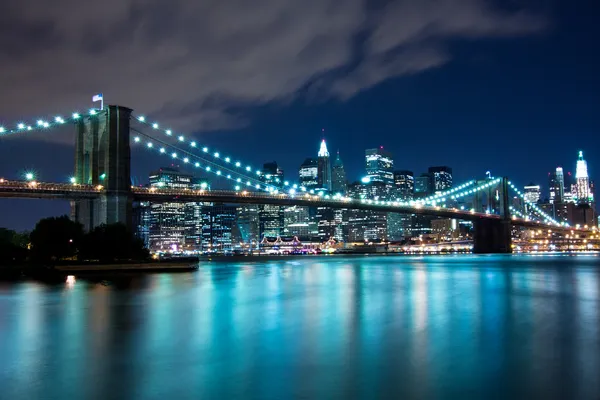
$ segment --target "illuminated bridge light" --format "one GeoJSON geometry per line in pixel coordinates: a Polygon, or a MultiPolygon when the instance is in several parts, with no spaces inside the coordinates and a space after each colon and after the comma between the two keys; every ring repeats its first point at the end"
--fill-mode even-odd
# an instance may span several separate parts
{"type": "Polygon", "coordinates": [[[80,118],[80,114],[78,113],[73,113],[72,116],[73,119],[78,119],[80,118]]]}
{"type": "Polygon", "coordinates": [[[30,131],[33,129],[31,126],[27,126],[27,130],[30,131]]]}
{"type": "Polygon", "coordinates": [[[76,182],[76,178],[74,177],[72,177],[69,179],[70,183],[75,184],[76,182]]]}
{"type": "Polygon", "coordinates": [[[19,123],[17,127],[19,128],[17,129],[25,129],[25,124],[21,123],[19,123]]]}
{"type": "Polygon", "coordinates": [[[249,166],[247,166],[246,169],[246,171],[250,172],[251,171],[251,167],[249,166]]]}
{"type": "Polygon", "coordinates": [[[200,167],[200,163],[198,162],[196,162],[195,165],[195,167],[200,167]]]}
{"type": "Polygon", "coordinates": [[[140,122],[144,122],[145,121],[145,117],[143,116],[139,116],[138,119],[140,122]]]}
{"type": "Polygon", "coordinates": [[[50,126],[51,125],[47,122],[44,122],[43,127],[46,128],[50,126]]]}
{"type": "Polygon", "coordinates": [[[160,153],[165,153],[166,152],[165,148],[161,148],[160,151],[160,153]]]}
{"type": "Polygon", "coordinates": [[[260,176],[261,174],[261,172],[260,171],[256,171],[256,175],[260,176]]]}
{"type": "Polygon", "coordinates": [[[175,153],[172,153],[172,158],[177,158],[177,153],[173,152],[175,153]]]}
{"type": "Polygon", "coordinates": [[[251,182],[249,181],[248,180],[246,184],[248,185],[246,186],[251,186],[251,182]]]}
{"type": "Polygon", "coordinates": [[[208,152],[208,148],[206,147],[205,147],[201,150],[203,150],[203,152],[207,153],[208,152]]]}
{"type": "Polygon", "coordinates": [[[44,121],[42,120],[38,120],[37,123],[38,126],[42,126],[44,125],[44,121]]]}
{"type": "Polygon", "coordinates": [[[215,152],[214,155],[215,158],[219,158],[220,154],[217,152],[215,152]]]}
{"type": "Polygon", "coordinates": [[[208,166],[204,169],[207,171],[211,171],[211,167],[209,166],[208,166]]]}
{"type": "Polygon", "coordinates": [[[225,160],[225,162],[229,163],[231,160],[229,157],[226,157],[225,160]]]}
{"type": "Polygon", "coordinates": [[[5,133],[5,128],[0,126],[0,133],[5,133]]]}
{"type": "Polygon", "coordinates": [[[241,165],[241,163],[240,162],[236,162],[235,165],[236,167],[240,167],[241,165]]]}
{"type": "Polygon", "coordinates": [[[190,144],[191,147],[196,147],[196,142],[192,141],[190,144]]]}
{"type": "Polygon", "coordinates": [[[148,144],[147,142],[147,147],[150,148],[154,147],[153,146],[153,143],[149,142],[148,144]]]}
{"type": "Polygon", "coordinates": [[[89,114],[93,116],[97,114],[95,113],[97,113],[95,109],[90,109],[89,114]]]}
{"type": "Polygon", "coordinates": [[[185,140],[184,136],[179,136],[178,140],[181,142],[185,141],[185,140]]]}
{"type": "Polygon", "coordinates": [[[172,135],[172,131],[170,130],[166,130],[166,132],[165,133],[170,136],[172,135]]]}
{"type": "Polygon", "coordinates": [[[241,183],[241,178],[237,178],[236,181],[239,183],[241,183]]]}
{"type": "Polygon", "coordinates": [[[188,163],[189,161],[189,157],[188,159],[187,157],[183,159],[184,163],[188,163]]]}
{"type": "Polygon", "coordinates": [[[235,186],[235,190],[238,191],[241,189],[240,186],[235,186]]]}
{"type": "Polygon", "coordinates": [[[231,179],[232,178],[230,174],[228,174],[227,177],[227,179],[231,179]]]}
{"type": "Polygon", "coordinates": [[[135,143],[140,142],[140,138],[139,137],[135,137],[134,140],[134,142],[137,142],[135,143]]]}
{"type": "Polygon", "coordinates": [[[216,173],[217,175],[221,175],[221,171],[217,171],[216,173]]]}
{"type": "Polygon", "coordinates": [[[254,187],[256,187],[256,189],[260,189],[260,185],[258,184],[254,187]]]}

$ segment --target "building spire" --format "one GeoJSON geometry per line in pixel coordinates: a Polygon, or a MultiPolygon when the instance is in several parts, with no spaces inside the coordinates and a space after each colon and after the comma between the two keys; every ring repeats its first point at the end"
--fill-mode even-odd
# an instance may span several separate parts
{"type": "Polygon", "coordinates": [[[319,157],[329,157],[329,153],[327,148],[325,139],[323,139],[321,143],[320,148],[318,154],[319,157]]]}

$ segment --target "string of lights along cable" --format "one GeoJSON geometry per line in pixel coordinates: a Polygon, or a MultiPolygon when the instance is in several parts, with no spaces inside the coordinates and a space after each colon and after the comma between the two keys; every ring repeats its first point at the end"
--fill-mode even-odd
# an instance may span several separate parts
{"type": "Polygon", "coordinates": [[[33,122],[21,121],[17,122],[13,127],[0,126],[0,136],[12,135],[15,134],[39,131],[49,130],[69,123],[73,123],[77,122],[83,118],[97,116],[107,112],[99,109],[89,109],[86,113],[74,112],[69,116],[64,117],[60,115],[48,118],[48,117],[37,118],[33,122]]]}

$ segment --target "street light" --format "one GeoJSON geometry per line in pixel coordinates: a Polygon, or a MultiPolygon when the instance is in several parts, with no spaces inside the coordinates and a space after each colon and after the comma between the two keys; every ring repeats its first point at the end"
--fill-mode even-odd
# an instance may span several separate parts
{"type": "Polygon", "coordinates": [[[25,175],[26,180],[31,181],[35,178],[34,174],[30,172],[27,172],[25,175]]]}

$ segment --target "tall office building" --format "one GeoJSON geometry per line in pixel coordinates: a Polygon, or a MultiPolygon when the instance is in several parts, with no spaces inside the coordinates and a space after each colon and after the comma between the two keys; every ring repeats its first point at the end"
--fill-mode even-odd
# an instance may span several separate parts
{"type": "Polygon", "coordinates": [[[243,248],[251,250],[258,247],[261,239],[260,235],[259,218],[259,206],[254,204],[242,204],[237,209],[237,216],[236,220],[237,228],[235,231],[237,234],[233,241],[240,243],[243,248]]]}
{"type": "Polygon", "coordinates": [[[431,167],[427,170],[431,180],[431,189],[435,192],[439,192],[451,189],[453,181],[452,176],[452,168],[445,166],[440,166],[436,167],[431,167]]]}
{"type": "Polygon", "coordinates": [[[317,188],[319,184],[318,179],[318,160],[313,158],[307,158],[304,162],[299,169],[299,181],[300,185],[305,187],[310,190],[317,188]]]}
{"type": "Polygon", "coordinates": [[[557,167],[554,172],[549,173],[549,203],[553,204],[556,203],[562,203],[564,198],[564,176],[562,167],[557,167]]]}
{"type": "MultiPolygon", "coordinates": [[[[284,207],[276,205],[263,205],[259,205],[259,226],[261,240],[264,236],[271,237],[276,237],[284,234],[284,207]]],[[[266,184],[268,184],[276,188],[283,188],[284,184],[284,172],[279,167],[275,161],[263,165],[263,176],[266,184]]]]}
{"type": "Polygon", "coordinates": [[[394,174],[394,186],[395,184],[394,197],[401,201],[408,201],[412,200],[414,196],[415,186],[415,180],[413,172],[405,170],[403,171],[395,171],[394,174]]]}
{"type": "Polygon", "coordinates": [[[527,202],[531,203],[536,204],[540,201],[541,197],[541,189],[539,185],[535,185],[532,183],[529,185],[524,187],[524,197],[527,202]]]}
{"type": "Polygon", "coordinates": [[[323,139],[320,145],[320,148],[318,152],[318,172],[317,179],[318,183],[317,188],[318,189],[326,191],[330,191],[332,187],[331,165],[329,152],[328,151],[325,140],[323,139]]]}
{"type": "Polygon", "coordinates": [[[365,164],[367,176],[372,182],[383,182],[391,189],[394,183],[393,164],[393,154],[383,149],[383,146],[378,148],[365,150],[365,164]]]}
{"type": "Polygon", "coordinates": [[[211,252],[218,253],[229,252],[233,250],[234,244],[233,230],[236,223],[237,211],[237,207],[218,203],[220,204],[204,205],[202,208],[202,241],[201,250],[204,252],[211,252]]]}
{"type": "MultiPolygon", "coordinates": [[[[168,203],[150,203],[142,204],[141,228],[146,246],[152,251],[173,251],[196,250],[200,247],[202,226],[201,219],[202,203],[193,202],[183,203],[178,202],[168,203]]],[[[177,167],[164,167],[151,173],[149,177],[150,187],[181,189],[187,188],[192,189],[208,188],[208,183],[197,180],[193,175],[181,172],[177,167]]]]}
{"type": "Polygon", "coordinates": [[[308,207],[293,206],[284,208],[284,236],[296,236],[300,238],[306,238],[313,235],[316,232],[318,232],[317,224],[311,216],[310,211],[308,207]]]}
{"type": "Polygon", "coordinates": [[[591,204],[593,200],[591,194],[590,186],[590,182],[588,174],[587,162],[583,158],[583,153],[584,152],[580,151],[578,157],[576,168],[576,200],[578,204],[591,204]]]}
{"type": "Polygon", "coordinates": [[[332,168],[332,192],[335,194],[339,193],[341,194],[345,194],[347,189],[346,173],[345,172],[344,166],[340,157],[339,151],[338,150],[337,155],[332,168]]]}
{"type": "MultiPolygon", "coordinates": [[[[350,242],[379,241],[387,239],[387,213],[367,210],[348,210],[347,240],[350,242]]],[[[387,193],[387,183],[376,181],[374,182],[366,180],[365,182],[356,182],[348,186],[348,196],[354,199],[380,199],[382,194],[387,193]]]]}
{"type": "MultiPolygon", "coordinates": [[[[394,241],[410,236],[411,232],[412,218],[410,214],[388,213],[387,224],[388,239],[394,241]]],[[[403,170],[403,171],[394,171],[394,181],[395,185],[394,198],[400,201],[407,202],[413,200],[415,188],[415,179],[412,171],[403,170]]]]}

